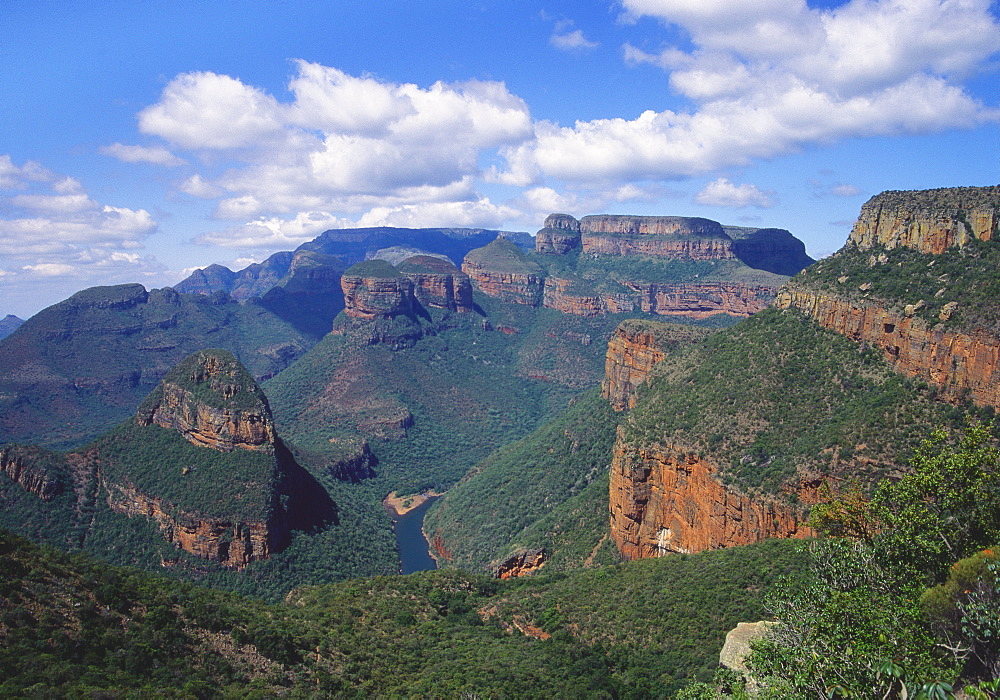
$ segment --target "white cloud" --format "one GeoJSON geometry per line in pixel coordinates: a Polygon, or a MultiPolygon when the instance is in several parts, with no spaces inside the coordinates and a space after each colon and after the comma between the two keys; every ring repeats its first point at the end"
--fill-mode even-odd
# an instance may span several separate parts
{"type": "Polygon", "coordinates": [[[25,265],[21,268],[26,271],[42,277],[49,277],[64,276],[73,273],[76,269],[74,266],[60,263],[40,263],[33,265],[25,265]]]}
{"type": "Polygon", "coordinates": [[[167,149],[161,146],[148,147],[137,145],[125,145],[117,142],[108,146],[101,147],[99,151],[103,154],[130,163],[147,163],[169,167],[184,165],[186,161],[174,155],[167,149]]]}
{"type": "Polygon", "coordinates": [[[837,184],[831,188],[831,193],[836,196],[841,197],[853,197],[861,195],[864,192],[858,187],[851,184],[837,184]]]}
{"type": "Polygon", "coordinates": [[[182,182],[177,188],[186,194],[203,199],[215,199],[222,196],[226,191],[206,180],[199,174],[194,174],[182,182]]]}
{"type": "Polygon", "coordinates": [[[725,207],[740,207],[753,206],[761,208],[769,208],[775,205],[773,192],[763,191],[751,184],[736,185],[726,178],[720,178],[707,184],[695,197],[695,201],[700,204],[725,207]]]}
{"type": "Polygon", "coordinates": [[[310,211],[299,213],[291,219],[283,219],[278,217],[262,218],[242,225],[229,227],[221,231],[211,232],[198,236],[194,242],[204,245],[216,245],[224,247],[242,249],[266,248],[271,250],[280,249],[292,249],[331,228],[345,228],[354,225],[351,221],[322,211],[310,211]]]}
{"type": "Polygon", "coordinates": [[[653,16],[687,31],[693,48],[687,51],[671,45],[656,55],[626,44],[623,55],[628,63],[652,63],[669,72],[672,90],[689,100],[692,107],[683,111],[646,112],[635,119],[599,119],[565,127],[545,122],[536,124],[536,139],[504,149],[507,165],[490,173],[492,181],[521,186],[543,184],[548,177],[577,184],[623,181],[679,179],[789,153],[811,144],[825,144],[845,138],[930,132],[1000,120],[1000,110],[980,104],[963,89],[961,80],[984,66],[1000,48],[1000,24],[990,12],[989,0],[853,0],[833,10],[812,9],[802,0],[622,0],[631,17],[653,16]]]}
{"type": "Polygon", "coordinates": [[[587,40],[582,30],[576,29],[562,32],[556,31],[550,38],[550,44],[558,49],[566,51],[576,51],[591,50],[598,47],[600,43],[587,40]]]}

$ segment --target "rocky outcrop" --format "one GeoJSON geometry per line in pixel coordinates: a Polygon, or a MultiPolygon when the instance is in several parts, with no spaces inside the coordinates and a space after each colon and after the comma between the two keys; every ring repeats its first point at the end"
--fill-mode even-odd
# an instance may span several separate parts
{"type": "Polygon", "coordinates": [[[610,531],[624,559],[635,559],[661,556],[673,552],[689,553],[757,542],[770,538],[802,537],[811,533],[800,523],[801,513],[775,501],[756,500],[730,490],[715,478],[716,469],[695,454],[666,445],[625,446],[619,434],[611,467],[610,500],[610,531]]]}
{"type": "Polygon", "coordinates": [[[938,254],[955,245],[962,246],[974,239],[989,240],[996,236],[1000,225],[1000,186],[933,189],[918,191],[888,191],[875,196],[862,206],[861,212],[848,240],[863,250],[879,245],[887,248],[908,247],[925,253],[938,254]]]}
{"type": "Polygon", "coordinates": [[[7,445],[0,449],[0,471],[24,489],[46,502],[50,501],[63,491],[63,481],[55,472],[52,463],[57,456],[39,448],[15,445],[7,445]]]}
{"type": "Polygon", "coordinates": [[[605,377],[602,383],[602,394],[617,412],[633,407],[635,400],[635,391],[645,380],[652,367],[665,357],[666,353],[653,329],[647,323],[623,322],[615,330],[608,344],[605,367],[605,377]]]}
{"type": "Polygon", "coordinates": [[[779,308],[793,307],[809,315],[821,325],[857,342],[863,342],[879,348],[887,361],[905,375],[917,377],[939,388],[946,399],[957,400],[967,396],[978,404],[1000,408],[1000,339],[983,331],[968,333],[945,329],[943,324],[930,325],[927,321],[916,316],[888,310],[876,304],[851,301],[831,295],[801,289],[782,289],[776,302],[779,308]]]}
{"type": "Polygon", "coordinates": [[[645,255],[698,260],[733,259],[732,241],[718,222],[699,218],[664,216],[591,215],[580,220],[582,252],[606,255],[645,255]]]}
{"type": "Polygon", "coordinates": [[[437,308],[464,313],[473,310],[472,286],[469,276],[461,271],[448,260],[433,256],[419,255],[408,258],[399,264],[398,269],[413,285],[413,293],[417,301],[424,307],[437,308]]]}
{"type": "Polygon", "coordinates": [[[254,381],[230,353],[218,349],[196,353],[172,370],[143,403],[137,413],[136,422],[141,426],[153,424],[180,432],[190,443],[226,452],[237,448],[256,450],[274,448],[275,428],[266,399],[254,381]]]}
{"type": "Polygon", "coordinates": [[[769,631],[777,627],[779,623],[770,621],[751,622],[740,622],[734,629],[727,633],[723,647],[720,653],[719,662],[721,666],[744,673],[748,671],[746,659],[751,650],[751,643],[757,640],[766,638],[769,631]]]}
{"type": "Polygon", "coordinates": [[[541,304],[545,277],[544,270],[537,264],[527,259],[524,254],[515,244],[504,238],[498,238],[487,246],[472,251],[466,256],[461,269],[482,293],[504,301],[536,307],[541,304]]]}
{"type": "Polygon", "coordinates": [[[721,313],[741,318],[746,318],[770,306],[775,298],[776,288],[768,286],[724,282],[714,283],[683,283],[679,284],[661,283],[649,284],[624,282],[623,284],[637,291],[637,304],[642,311],[662,315],[678,315],[701,320],[721,313]]]}
{"type": "Polygon", "coordinates": [[[575,291],[576,281],[552,276],[545,279],[543,292],[542,305],[547,308],[552,308],[564,313],[587,317],[591,317],[609,313],[609,307],[617,309],[611,313],[634,309],[634,305],[628,297],[607,299],[597,294],[580,293],[575,291]]]}
{"type": "Polygon", "coordinates": [[[494,569],[494,577],[500,579],[515,578],[531,574],[542,568],[547,561],[548,556],[543,547],[527,550],[514,554],[505,560],[494,569]]]}
{"type": "Polygon", "coordinates": [[[259,521],[243,521],[182,511],[159,498],[144,494],[127,482],[102,479],[102,485],[106,492],[108,505],[115,512],[130,517],[144,517],[153,521],[166,539],[179,549],[229,568],[243,569],[251,562],[265,559],[286,546],[289,538],[288,526],[278,517],[269,522],[259,521]]]}
{"type": "Polygon", "coordinates": [[[380,260],[371,260],[353,266],[343,273],[341,281],[345,305],[344,313],[351,318],[368,320],[413,314],[415,301],[413,282],[386,261],[380,260]]]}
{"type": "Polygon", "coordinates": [[[555,254],[562,255],[581,247],[581,237],[580,222],[571,216],[563,214],[551,214],[546,219],[541,230],[537,232],[535,238],[536,252],[544,254],[555,254]]]}

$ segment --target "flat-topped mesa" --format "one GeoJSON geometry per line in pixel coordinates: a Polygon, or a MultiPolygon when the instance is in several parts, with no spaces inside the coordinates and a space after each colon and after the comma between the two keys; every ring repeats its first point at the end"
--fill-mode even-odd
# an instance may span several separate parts
{"type": "Polygon", "coordinates": [[[698,260],[711,260],[732,259],[736,257],[732,249],[733,242],[718,222],[695,217],[659,216],[589,215],[580,220],[582,252],[609,255],[645,255],[698,260]]]}
{"type": "Polygon", "coordinates": [[[926,253],[939,254],[951,246],[962,246],[974,239],[986,241],[995,237],[1000,227],[1000,185],[996,186],[948,188],[916,191],[887,191],[873,197],[863,205],[859,217],[850,234],[849,241],[862,250],[881,245],[887,248],[907,247],[926,253]]]}
{"type": "Polygon", "coordinates": [[[437,256],[417,255],[408,258],[399,263],[398,270],[413,283],[413,292],[416,299],[423,306],[450,310],[462,313],[472,311],[474,306],[470,277],[458,269],[451,261],[437,256]]]}
{"type": "Polygon", "coordinates": [[[368,320],[413,314],[416,299],[414,295],[414,283],[388,262],[379,258],[359,263],[347,269],[341,278],[341,286],[343,291],[345,304],[344,312],[349,317],[368,320]]]}
{"type": "Polygon", "coordinates": [[[141,404],[136,415],[136,423],[141,426],[153,424],[180,432],[190,443],[226,452],[239,448],[251,450],[274,450],[275,430],[267,400],[254,379],[232,354],[224,350],[201,350],[188,357],[167,374],[158,386],[141,404]]]}
{"type": "Polygon", "coordinates": [[[546,218],[542,229],[537,232],[535,238],[536,252],[544,254],[565,254],[581,246],[581,237],[580,222],[570,215],[556,213],[550,215],[546,218]]]}
{"type": "Polygon", "coordinates": [[[539,265],[527,259],[523,251],[512,242],[502,237],[499,237],[484,247],[469,252],[463,261],[462,270],[483,294],[509,302],[538,307],[541,303],[546,272],[539,265]]]}

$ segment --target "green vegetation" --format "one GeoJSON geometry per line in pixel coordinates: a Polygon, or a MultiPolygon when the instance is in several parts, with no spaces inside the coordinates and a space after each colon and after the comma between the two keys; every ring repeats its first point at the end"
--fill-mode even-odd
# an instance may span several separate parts
{"type": "Polygon", "coordinates": [[[883,481],[868,501],[835,502],[817,511],[813,523],[830,533],[849,534],[820,541],[813,548],[810,576],[784,588],[772,598],[771,607],[781,625],[770,639],[757,645],[749,661],[756,680],[782,697],[853,697],[874,689],[883,697],[949,697],[956,682],[994,681],[1000,676],[1000,643],[995,636],[1000,624],[1000,601],[995,554],[967,557],[1000,539],[1000,453],[984,426],[969,427],[960,445],[949,444],[948,433],[939,430],[916,451],[910,472],[897,482],[883,481]],[[859,521],[871,526],[858,530],[859,521]]]}
{"type": "Polygon", "coordinates": [[[1000,306],[995,302],[1000,296],[1000,278],[996,273],[1000,263],[1000,240],[982,241],[975,239],[961,247],[953,247],[940,254],[932,255],[901,247],[892,249],[876,248],[863,251],[849,244],[836,254],[820,261],[789,283],[789,289],[824,292],[858,303],[873,303],[902,314],[905,305],[914,305],[922,301],[924,305],[913,314],[931,325],[940,323],[939,316],[946,305],[953,304],[954,310],[943,326],[950,329],[1000,331],[1000,306]]]}
{"type": "Polygon", "coordinates": [[[381,259],[372,259],[357,263],[348,268],[343,274],[344,276],[359,277],[396,278],[403,276],[398,269],[386,261],[381,259]]]}
{"type": "Polygon", "coordinates": [[[55,695],[138,694],[172,697],[239,697],[280,694],[358,697],[411,695],[449,697],[470,693],[485,696],[544,696],[647,697],[675,690],[692,678],[708,678],[725,631],[739,620],[760,616],[760,589],[802,566],[801,544],[776,542],[734,550],[645,561],[602,569],[505,583],[452,570],[352,581],[294,591],[284,604],[268,606],[242,598],[38,548],[0,532],[0,690],[7,698],[46,692],[55,695]],[[522,634],[518,627],[553,635],[545,641],[522,634]]]}
{"type": "Polygon", "coordinates": [[[506,238],[499,237],[485,246],[467,253],[465,260],[471,264],[481,266],[496,272],[505,273],[543,276],[544,272],[541,266],[531,260],[525,252],[514,243],[506,238]]]}
{"type": "Polygon", "coordinates": [[[728,282],[777,288],[786,281],[789,277],[753,268],[738,260],[714,260],[704,261],[635,255],[615,256],[592,254],[581,254],[576,270],[577,274],[587,279],[596,280],[611,278],[620,282],[627,281],[642,283],[659,283],[663,284],[728,282]]]}
{"type": "Polygon", "coordinates": [[[759,489],[774,495],[793,474],[835,474],[871,484],[903,463],[930,426],[946,424],[959,429],[966,411],[937,402],[932,389],[896,374],[876,353],[823,328],[798,311],[769,309],[727,330],[714,334],[689,352],[660,363],[650,375],[622,431],[626,442],[633,445],[657,443],[700,452],[721,468],[723,479],[743,490],[759,489]]]}
{"type": "Polygon", "coordinates": [[[256,411],[262,414],[267,412],[267,400],[254,379],[238,360],[228,351],[214,348],[193,353],[179,363],[167,374],[159,385],[143,400],[137,412],[140,417],[146,417],[162,402],[165,383],[177,387],[188,393],[187,401],[213,408],[256,411]]]}
{"type": "MultiPolygon", "coordinates": [[[[615,437],[616,416],[606,401],[594,389],[578,399],[562,414],[522,440],[499,449],[474,467],[447,495],[432,506],[425,518],[425,531],[439,537],[450,556],[449,563],[476,571],[488,571],[506,556],[513,540],[527,527],[534,524],[556,506],[584,491],[589,485],[607,473],[615,437]]],[[[600,531],[574,533],[582,542],[599,541],[607,527],[605,486],[605,515],[600,531]]]]}

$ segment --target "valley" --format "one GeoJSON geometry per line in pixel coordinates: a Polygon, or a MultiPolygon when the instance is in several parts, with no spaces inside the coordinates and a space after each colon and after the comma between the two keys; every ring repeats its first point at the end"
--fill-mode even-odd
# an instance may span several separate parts
{"type": "MultiPolygon", "coordinates": [[[[829,585],[819,561],[841,567],[835,544],[862,521],[876,523],[856,547],[894,547],[905,489],[922,489],[916,476],[976,450],[974,531],[945,552],[911,538],[913,569],[871,566],[885,577],[886,610],[944,583],[952,564],[1000,541],[1000,487],[992,422],[999,401],[1000,320],[995,269],[1000,256],[1000,187],[878,194],[866,204],[843,250],[815,263],[789,231],[729,226],[689,217],[550,215],[536,235],[457,229],[366,229],[336,231],[238,272],[217,266],[198,271],[173,289],[147,290],[139,284],[87,289],[31,318],[0,342],[0,527],[68,554],[64,556],[3,534],[0,564],[10,570],[3,599],[68,645],[80,628],[111,639],[129,611],[170,604],[171,614],[138,630],[171,629],[175,647],[197,658],[197,682],[212,683],[224,675],[234,688],[321,688],[333,694],[482,692],[499,695],[601,689],[606,697],[672,694],[711,681],[725,632],[739,623],[779,616],[788,588],[829,585]],[[48,594],[109,609],[93,619],[61,607],[58,617],[40,617],[38,597],[48,594]],[[18,588],[31,572],[43,572],[33,588],[18,588]],[[127,593],[99,587],[106,575],[127,593]]],[[[949,662],[900,621],[870,654],[900,654],[914,668],[968,682],[983,678],[980,665],[949,662]]],[[[155,673],[130,667],[98,683],[131,687],[131,673],[162,689],[180,672],[162,659],[155,673]]],[[[37,643],[30,624],[0,620],[3,653],[37,643]]],[[[779,639],[766,659],[772,684],[794,661],[779,639]]],[[[36,664],[19,661],[15,683],[40,682],[36,664]]],[[[957,486],[912,499],[922,505],[969,489],[957,486]]],[[[990,578],[981,562],[969,584],[989,592],[990,578]]],[[[942,506],[942,523],[965,512],[942,506]]]]}

